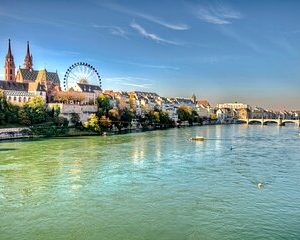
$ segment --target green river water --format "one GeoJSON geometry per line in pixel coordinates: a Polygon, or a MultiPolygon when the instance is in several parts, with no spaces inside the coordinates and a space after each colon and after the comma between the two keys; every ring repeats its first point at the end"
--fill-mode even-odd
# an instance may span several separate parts
{"type": "Polygon", "coordinates": [[[293,127],[231,125],[229,126],[208,126],[176,129],[100,137],[53,138],[28,141],[0,142],[0,240],[27,239],[107,239],[111,240],[162,239],[300,239],[300,145],[299,128],[293,127]],[[188,138],[196,135],[203,136],[208,139],[203,142],[189,142],[188,138]],[[261,182],[261,187],[256,186],[261,182]]]}

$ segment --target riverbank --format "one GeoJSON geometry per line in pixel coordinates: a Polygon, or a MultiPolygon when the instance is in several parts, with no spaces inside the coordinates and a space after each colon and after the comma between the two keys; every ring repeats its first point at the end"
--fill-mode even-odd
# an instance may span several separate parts
{"type": "MultiPolygon", "coordinates": [[[[80,129],[73,127],[69,127],[67,133],[58,135],[40,135],[34,134],[29,127],[9,128],[4,128],[0,129],[0,142],[3,141],[17,140],[32,139],[58,137],[71,137],[92,136],[115,135],[121,134],[134,133],[152,131],[158,130],[162,130],[174,128],[181,128],[199,126],[214,125],[218,125],[217,123],[209,124],[203,124],[195,123],[192,125],[184,124],[172,127],[167,127],[161,128],[152,126],[148,126],[147,128],[138,127],[134,128],[129,128],[120,130],[114,129],[115,130],[104,131],[100,133],[82,129],[80,129]]],[[[227,125],[226,123],[221,125],[227,125]]]]}

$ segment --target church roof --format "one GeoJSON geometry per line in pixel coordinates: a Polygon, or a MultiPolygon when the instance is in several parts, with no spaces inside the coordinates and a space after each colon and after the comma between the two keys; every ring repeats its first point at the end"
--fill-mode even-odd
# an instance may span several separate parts
{"type": "Polygon", "coordinates": [[[36,82],[30,83],[13,82],[9,81],[0,81],[0,89],[2,89],[6,91],[27,91],[25,92],[32,91],[45,91],[45,87],[39,83],[36,82]]]}
{"type": "Polygon", "coordinates": [[[19,70],[22,77],[22,79],[28,80],[35,81],[37,77],[39,71],[34,70],[30,69],[24,69],[20,68],[19,70]]]}
{"type": "Polygon", "coordinates": [[[100,86],[93,85],[80,83],[77,83],[77,84],[83,92],[88,92],[101,91],[101,90],[100,86]]]}
{"type": "Polygon", "coordinates": [[[23,83],[7,81],[0,81],[0,89],[7,90],[24,91],[28,91],[28,85],[27,83],[23,83]]]}
{"type": "Polygon", "coordinates": [[[46,76],[48,81],[50,81],[54,83],[60,83],[59,77],[57,73],[55,72],[46,72],[46,76]]]}
{"type": "Polygon", "coordinates": [[[20,73],[22,77],[22,79],[27,80],[36,81],[39,75],[40,78],[47,78],[43,80],[45,80],[50,81],[54,83],[60,83],[59,77],[57,73],[58,72],[49,72],[46,70],[40,70],[40,71],[29,69],[19,68],[20,73]]]}

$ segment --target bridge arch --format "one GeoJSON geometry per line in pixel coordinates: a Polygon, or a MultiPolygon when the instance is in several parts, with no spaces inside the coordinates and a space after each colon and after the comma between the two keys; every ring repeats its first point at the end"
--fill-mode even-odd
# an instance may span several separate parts
{"type": "Polygon", "coordinates": [[[282,125],[285,125],[286,123],[290,123],[294,124],[298,126],[300,126],[300,120],[294,120],[288,119],[286,120],[282,120],[282,125]]]}
{"type": "Polygon", "coordinates": [[[255,124],[259,123],[262,124],[262,120],[260,119],[252,119],[248,121],[248,124],[255,124]]]}
{"type": "Polygon", "coordinates": [[[267,123],[272,123],[279,124],[278,121],[278,120],[273,119],[275,120],[271,119],[270,120],[266,120],[262,123],[265,125],[269,124],[267,123]]]}
{"type": "Polygon", "coordinates": [[[248,120],[246,119],[238,119],[237,122],[243,124],[248,124],[248,120]]]}

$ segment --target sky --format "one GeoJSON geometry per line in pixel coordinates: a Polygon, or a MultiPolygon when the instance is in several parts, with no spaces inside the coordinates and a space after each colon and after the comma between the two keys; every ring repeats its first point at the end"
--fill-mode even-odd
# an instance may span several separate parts
{"type": "MultiPolygon", "coordinates": [[[[227,102],[241,102],[270,109],[283,109],[300,110],[300,1],[296,0],[226,0],[210,0],[142,1],[58,0],[29,0],[25,1],[7,0],[0,0],[0,60],[4,66],[8,38],[12,39],[12,49],[15,59],[16,66],[23,65],[26,49],[26,42],[30,41],[34,64],[34,69],[46,69],[50,71],[58,71],[61,81],[68,67],[77,61],[91,63],[101,75],[103,89],[122,90],[126,91],[133,90],[154,92],[167,97],[175,96],[190,97],[193,93],[200,99],[206,99],[212,104],[227,102]]],[[[4,72],[2,67],[0,74],[2,80],[4,72]]]]}

